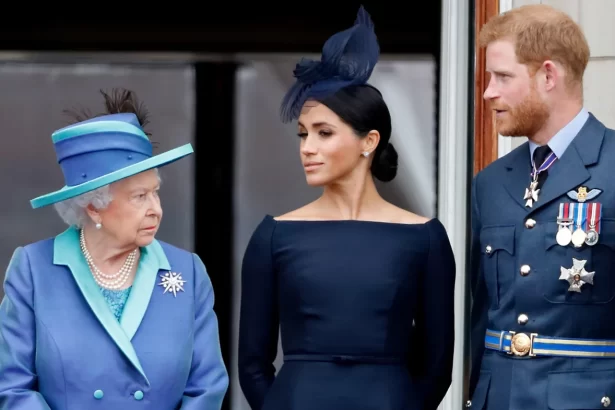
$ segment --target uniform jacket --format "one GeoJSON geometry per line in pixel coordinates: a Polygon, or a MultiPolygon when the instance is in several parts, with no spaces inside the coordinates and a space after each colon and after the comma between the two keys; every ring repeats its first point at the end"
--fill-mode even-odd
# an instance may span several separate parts
{"type": "Polygon", "coordinates": [[[212,286],[203,264],[198,256],[158,241],[142,249],[138,271],[120,322],[115,319],[92,276],[80,250],[78,231],[72,227],[57,237],[18,248],[10,261],[4,282],[5,296],[0,307],[0,410],[79,410],[108,409],[121,410],[146,409],[219,410],[228,385],[227,371],[221,357],[212,286]],[[180,273],[185,281],[183,289],[175,295],[159,286],[161,275],[170,271],[180,273]]]}
{"type": "Polygon", "coordinates": [[[475,177],[472,190],[472,252],[471,263],[472,305],[472,372],[470,386],[471,409],[476,410],[542,410],[552,409],[563,410],[608,408],[615,399],[615,353],[589,357],[569,356],[579,341],[592,340],[608,341],[615,348],[615,181],[615,131],[608,129],[591,114],[562,155],[549,169],[547,178],[539,193],[539,199],[531,208],[525,206],[524,193],[530,182],[531,160],[527,143],[491,164],[475,177]],[[588,203],[602,203],[601,230],[598,243],[593,246],[561,246],[556,240],[560,204],[577,204],[588,203]],[[562,268],[567,269],[573,265],[573,259],[584,262],[586,271],[594,273],[593,284],[585,283],[578,292],[570,291],[568,281],[560,279],[562,268]],[[490,346],[505,345],[517,333],[533,337],[530,353],[523,355],[488,348],[487,331],[492,331],[490,346]],[[549,338],[571,341],[555,354],[549,338]],[[591,199],[577,195],[583,192],[591,192],[599,194],[591,199]]]}

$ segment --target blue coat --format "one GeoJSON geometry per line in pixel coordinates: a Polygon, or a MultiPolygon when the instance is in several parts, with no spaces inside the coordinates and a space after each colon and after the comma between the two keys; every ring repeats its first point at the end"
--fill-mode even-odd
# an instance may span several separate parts
{"type": "Polygon", "coordinates": [[[524,193],[530,181],[531,161],[527,142],[493,163],[476,176],[472,192],[472,252],[471,275],[473,299],[472,312],[472,373],[470,387],[471,410],[559,410],[612,408],[615,404],[615,133],[591,115],[561,156],[549,170],[538,200],[531,208],[525,206],[524,193]],[[591,203],[602,204],[601,230],[598,244],[578,247],[557,243],[559,205],[577,208],[591,203]],[[582,285],[579,292],[570,290],[570,283],[565,280],[575,260],[582,262],[587,272],[595,272],[593,280],[582,285]],[[591,191],[600,194],[592,198],[591,191]]]}
{"type": "Polygon", "coordinates": [[[80,250],[77,229],[71,228],[56,237],[18,248],[11,259],[5,278],[5,296],[0,307],[0,410],[85,410],[102,409],[127,410],[153,408],[164,410],[219,410],[228,386],[228,375],[221,356],[213,290],[204,266],[198,256],[161,242],[155,241],[143,248],[136,278],[120,322],[115,319],[91,274],[80,250]],[[181,274],[186,283],[176,297],[159,286],[160,275],[171,270],[181,274]]]}

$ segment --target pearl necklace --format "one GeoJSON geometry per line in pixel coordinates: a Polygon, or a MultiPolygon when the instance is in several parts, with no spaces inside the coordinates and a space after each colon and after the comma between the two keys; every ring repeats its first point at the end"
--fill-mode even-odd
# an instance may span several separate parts
{"type": "Polygon", "coordinates": [[[84,230],[82,228],[80,235],[80,244],[82,252],[89,266],[95,280],[102,287],[113,290],[117,290],[122,289],[130,276],[136,259],[137,249],[136,249],[130,253],[120,270],[116,274],[108,275],[99,270],[94,263],[93,259],[86,246],[84,234],[84,230]]]}

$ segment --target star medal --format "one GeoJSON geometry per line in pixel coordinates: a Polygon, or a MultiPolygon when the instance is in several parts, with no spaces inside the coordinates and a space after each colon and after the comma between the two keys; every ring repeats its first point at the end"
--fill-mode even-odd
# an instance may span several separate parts
{"type": "Polygon", "coordinates": [[[166,274],[160,275],[162,281],[158,285],[164,287],[164,293],[172,293],[176,298],[177,293],[184,290],[183,286],[186,281],[182,279],[181,273],[169,272],[164,273],[166,274]]]}
{"type": "Polygon", "coordinates": [[[558,227],[558,231],[556,236],[556,240],[559,246],[567,246],[571,243],[572,237],[572,232],[570,228],[573,222],[570,211],[574,208],[571,208],[569,203],[560,203],[559,208],[559,212],[557,220],[558,227]]]}
{"type": "Polygon", "coordinates": [[[586,223],[587,221],[588,228],[587,235],[585,240],[585,244],[589,246],[593,246],[597,244],[599,239],[600,224],[601,218],[601,203],[589,203],[588,205],[586,223]]]}
{"type": "Polygon", "coordinates": [[[578,260],[573,258],[573,267],[566,269],[568,268],[561,267],[561,273],[559,279],[567,281],[569,285],[568,291],[572,292],[576,292],[580,293],[583,285],[587,283],[588,284],[593,285],[593,280],[595,272],[587,272],[585,269],[586,260],[578,260]]]}
{"type": "Polygon", "coordinates": [[[587,203],[578,203],[576,204],[570,204],[570,206],[574,208],[573,213],[575,220],[576,229],[572,235],[572,242],[575,248],[580,248],[584,244],[586,239],[587,235],[584,229],[584,225],[586,220],[586,215],[587,203]]]}

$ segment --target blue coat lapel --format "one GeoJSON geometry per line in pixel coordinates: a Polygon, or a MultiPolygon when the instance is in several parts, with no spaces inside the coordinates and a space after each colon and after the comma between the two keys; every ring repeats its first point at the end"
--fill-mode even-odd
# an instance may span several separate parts
{"type": "Polygon", "coordinates": [[[505,177],[504,185],[510,195],[520,207],[527,212],[529,208],[525,207],[524,193],[530,182],[531,164],[529,154],[528,144],[527,142],[511,153],[506,166],[508,172],[505,177]]]}
{"type": "Polygon", "coordinates": [[[538,202],[534,203],[532,208],[525,207],[524,193],[530,182],[531,164],[528,143],[523,144],[516,150],[511,153],[506,165],[507,173],[504,184],[508,192],[519,205],[530,214],[537,211],[559,197],[576,188],[590,178],[590,174],[586,167],[597,163],[606,129],[591,113],[589,119],[564,153],[552,166],[549,170],[549,176],[540,190],[538,202]]]}
{"type": "Polygon", "coordinates": [[[132,290],[123,312],[120,323],[115,319],[90,271],[86,261],[80,250],[78,229],[70,228],[56,237],[54,243],[54,264],[67,266],[72,274],[87,303],[98,320],[114,342],[145,379],[149,383],[131,341],[137,330],[146,312],[159,269],[170,270],[170,265],[160,244],[156,241],[141,250],[141,257],[132,290]]]}
{"type": "Polygon", "coordinates": [[[137,272],[130,295],[128,299],[121,317],[120,324],[124,331],[127,337],[131,340],[135,335],[148,307],[159,270],[170,270],[170,266],[165,254],[161,246],[157,241],[153,241],[149,246],[141,249],[141,256],[137,272]]]}

